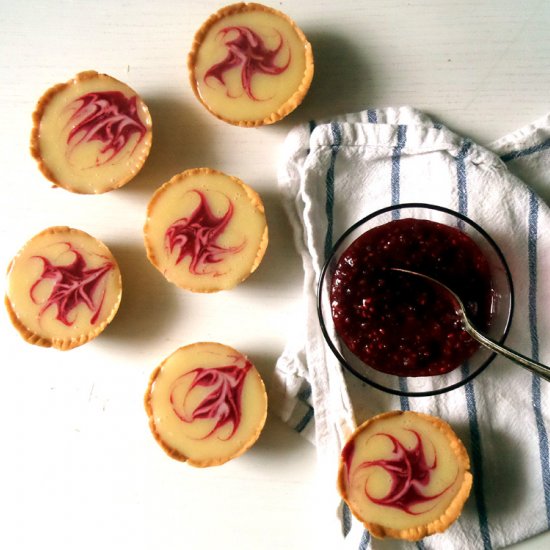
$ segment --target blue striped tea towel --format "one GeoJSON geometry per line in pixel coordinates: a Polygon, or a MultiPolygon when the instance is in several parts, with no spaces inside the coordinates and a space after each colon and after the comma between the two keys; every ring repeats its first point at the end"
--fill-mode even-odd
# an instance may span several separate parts
{"type": "Polygon", "coordinates": [[[386,410],[409,409],[436,415],[450,423],[468,448],[475,480],[472,493],[459,520],[446,533],[429,537],[418,543],[403,543],[391,548],[484,550],[501,548],[550,528],[550,473],[548,432],[550,428],[550,384],[499,357],[485,372],[463,387],[441,396],[414,398],[394,397],[366,386],[344,373],[324,342],[317,320],[315,290],[322,264],[334,241],[353,223],[377,209],[396,203],[425,202],[452,208],[469,216],[492,235],[508,260],[515,285],[516,307],[508,345],[550,364],[550,210],[533,189],[550,196],[550,115],[484,148],[452,132],[415,109],[406,108],[370,110],[317,125],[312,122],[292,130],[285,141],[278,177],[304,269],[304,333],[288,344],[276,366],[273,401],[281,416],[316,444],[319,461],[319,534],[324,548],[380,548],[341,502],[334,488],[339,453],[349,433],[366,418],[386,410]]]}

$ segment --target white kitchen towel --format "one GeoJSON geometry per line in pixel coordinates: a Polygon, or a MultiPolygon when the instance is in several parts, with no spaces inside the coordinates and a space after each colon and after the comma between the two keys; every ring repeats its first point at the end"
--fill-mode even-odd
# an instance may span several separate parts
{"type": "Polygon", "coordinates": [[[319,124],[311,123],[293,129],[285,141],[278,179],[304,268],[304,331],[287,344],[275,371],[273,402],[281,417],[316,444],[319,460],[320,520],[319,534],[327,548],[377,549],[386,546],[371,537],[340,501],[335,488],[338,455],[346,439],[358,423],[375,414],[392,409],[410,409],[439,416],[451,424],[469,450],[475,482],[461,518],[443,534],[430,536],[419,542],[398,544],[398,548],[487,550],[501,548],[550,528],[550,468],[548,434],[550,427],[550,384],[499,357],[488,369],[467,385],[441,396],[416,398],[396,397],[366,386],[344,372],[325,344],[317,318],[315,288],[323,264],[334,242],[350,225],[376,210],[397,203],[424,202],[452,208],[479,223],[495,240],[509,262],[514,283],[516,304],[508,345],[543,362],[550,363],[550,210],[533,189],[550,195],[550,117],[546,117],[484,148],[454,133],[417,110],[406,107],[396,109],[370,110],[319,124]]]}

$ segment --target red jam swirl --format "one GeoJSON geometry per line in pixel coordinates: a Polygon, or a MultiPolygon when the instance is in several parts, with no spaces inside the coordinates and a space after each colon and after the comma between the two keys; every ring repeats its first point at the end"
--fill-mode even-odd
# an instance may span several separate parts
{"type": "Polygon", "coordinates": [[[490,324],[493,293],[488,261],[473,240],[458,229],[427,220],[404,219],[393,221],[365,232],[348,247],[338,261],[331,283],[330,295],[332,315],[336,330],[350,351],[372,368],[387,373],[402,376],[430,376],[449,372],[465,362],[479,346],[463,329],[455,304],[446,292],[432,283],[421,278],[388,270],[389,267],[403,268],[426,274],[444,283],[461,297],[474,324],[481,330],[486,330],[490,324]]]}
{"type": "Polygon", "coordinates": [[[364,495],[374,503],[382,506],[386,506],[398,509],[410,515],[418,515],[429,510],[416,511],[412,509],[417,505],[423,504],[437,499],[451,487],[454,482],[438,493],[433,495],[424,494],[423,489],[429,484],[432,473],[437,467],[437,455],[434,456],[433,464],[428,465],[421,436],[415,430],[407,430],[415,436],[416,442],[413,448],[409,449],[394,436],[387,433],[377,433],[374,437],[384,437],[393,442],[392,457],[388,459],[381,459],[363,462],[358,466],[358,470],[381,467],[391,480],[390,486],[385,495],[379,498],[371,495],[368,489],[368,476],[365,482],[364,495]]]}
{"type": "Polygon", "coordinates": [[[290,64],[291,56],[290,51],[285,65],[279,66],[275,63],[275,59],[282,49],[284,44],[283,38],[280,33],[276,31],[279,36],[279,44],[273,49],[268,49],[261,37],[249,27],[243,26],[230,26],[222,29],[217,33],[225,37],[230,33],[236,33],[235,37],[226,41],[227,55],[223,60],[211,66],[204,75],[205,83],[209,77],[219,81],[222,85],[226,86],[224,76],[227,71],[237,67],[241,67],[241,81],[243,89],[248,97],[253,100],[258,101],[252,90],[252,79],[255,74],[278,75],[284,72],[290,64]]]}
{"type": "Polygon", "coordinates": [[[172,223],[165,233],[165,242],[170,255],[177,249],[176,265],[180,263],[186,256],[190,256],[189,272],[195,275],[211,274],[208,265],[220,263],[225,255],[238,253],[243,248],[244,244],[233,247],[223,247],[216,242],[227,226],[233,215],[234,209],[233,203],[228,199],[229,205],[225,214],[220,217],[215,216],[204,194],[200,190],[190,190],[199,196],[199,204],[188,217],[181,218],[172,223]]]}
{"type": "Polygon", "coordinates": [[[222,439],[227,440],[233,437],[239,427],[242,416],[242,395],[245,379],[252,365],[247,359],[244,366],[230,365],[209,368],[203,367],[197,368],[177,378],[172,385],[170,396],[170,402],[175,413],[182,422],[191,423],[197,420],[215,420],[214,426],[202,439],[206,439],[228,424],[232,426],[231,431],[228,436],[222,439]],[[191,411],[188,403],[195,391],[207,388],[207,392],[199,403],[191,411]],[[181,400],[176,397],[176,391],[181,384],[186,384],[189,376],[194,377],[181,400]]]}
{"type": "Polygon", "coordinates": [[[105,297],[105,286],[96,299],[98,289],[108,272],[114,268],[113,262],[107,262],[96,268],[88,268],[83,256],[68,243],[64,243],[74,255],[74,261],[67,265],[54,265],[44,256],[34,256],[43,262],[43,272],[30,288],[29,295],[34,304],[40,304],[35,295],[36,289],[44,280],[53,280],[53,287],[49,296],[40,309],[39,316],[54,305],[57,309],[56,319],[67,326],[72,326],[77,318],[69,319],[71,313],[79,304],[84,304],[93,314],[90,321],[92,325],[96,323],[105,297]]]}
{"type": "Polygon", "coordinates": [[[68,123],[71,127],[67,140],[70,154],[74,148],[83,143],[98,141],[103,144],[99,155],[96,159],[96,166],[108,163],[125,148],[136,133],[138,138],[131,153],[147,133],[147,129],[139,117],[137,106],[137,96],[127,97],[119,91],[104,91],[102,92],[92,92],[84,95],[72,102],[70,106],[74,109],[68,123]]]}

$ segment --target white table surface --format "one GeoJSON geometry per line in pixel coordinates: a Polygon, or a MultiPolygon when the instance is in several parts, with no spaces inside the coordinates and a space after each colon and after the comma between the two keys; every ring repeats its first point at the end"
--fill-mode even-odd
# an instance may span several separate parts
{"type": "MultiPolygon", "coordinates": [[[[271,413],[261,438],[249,453],[221,467],[199,470],[168,458],[149,435],[142,400],[149,374],[162,359],[183,344],[201,340],[223,341],[249,355],[269,383],[275,360],[299,319],[301,268],[276,189],[276,164],[280,146],[289,128],[302,121],[372,107],[412,105],[427,111],[454,129],[484,144],[550,111],[550,3],[546,0],[443,1],[353,0],[292,0],[269,3],[294,18],[313,42],[317,73],[305,104],[287,119],[271,128],[243,129],[227,125],[210,116],[193,97],[184,65],[195,29],[223,3],[211,0],[93,1],[0,0],[0,159],[3,195],[0,205],[0,266],[5,266],[26,240],[49,225],[70,225],[88,231],[108,244],[120,262],[125,287],[122,306],[111,326],[94,342],[66,353],[27,345],[11,326],[5,312],[0,313],[2,396],[0,403],[0,428],[4,441],[0,455],[0,548],[124,549],[258,550],[311,548],[315,525],[315,450],[271,413]],[[232,292],[197,296],[168,284],[146,260],[141,238],[146,205],[153,191],[178,171],[208,165],[238,176],[258,190],[265,201],[271,236],[270,248],[258,272],[232,292]],[[154,148],[142,172],[126,188],[99,196],[81,196],[50,188],[28,153],[30,115],[39,96],[51,85],[91,68],[125,81],[144,97],[154,120],[154,148]]],[[[549,548],[549,534],[520,545],[529,550],[549,548]]]]}

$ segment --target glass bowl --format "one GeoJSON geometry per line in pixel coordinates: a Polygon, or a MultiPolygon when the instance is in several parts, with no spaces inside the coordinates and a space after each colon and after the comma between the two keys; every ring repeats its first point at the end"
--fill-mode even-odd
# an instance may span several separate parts
{"type": "Polygon", "coordinates": [[[473,240],[488,262],[492,290],[490,298],[490,322],[485,334],[499,342],[504,342],[511,324],[514,300],[513,285],[510,270],[502,253],[494,241],[484,229],[464,215],[444,207],[421,203],[407,203],[384,208],[367,216],[348,228],[335,244],[321,272],[317,290],[317,308],[321,329],[328,345],[336,357],[347,370],[364,382],[376,388],[392,394],[404,396],[425,396],[441,394],[459,387],[471,380],[484,370],[495,357],[494,353],[481,346],[459,366],[447,373],[424,376],[401,376],[382,372],[369,366],[350,351],[336,330],[332,314],[330,299],[330,291],[335,269],[342,255],[354,241],[366,232],[393,220],[402,219],[430,220],[459,230],[473,240]]]}

